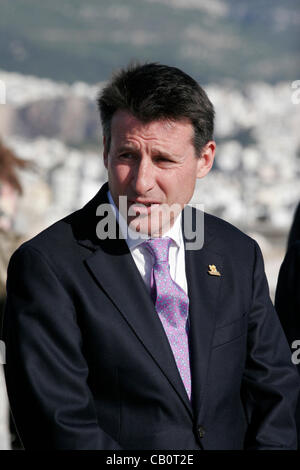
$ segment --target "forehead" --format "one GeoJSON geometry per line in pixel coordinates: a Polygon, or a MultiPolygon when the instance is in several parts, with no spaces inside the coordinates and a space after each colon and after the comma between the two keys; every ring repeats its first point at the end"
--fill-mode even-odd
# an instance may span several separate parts
{"type": "Polygon", "coordinates": [[[193,143],[194,131],[191,122],[185,118],[178,120],[162,119],[153,121],[146,123],[141,121],[130,113],[124,110],[119,110],[113,115],[111,126],[111,139],[117,144],[132,141],[134,144],[134,140],[157,143],[166,143],[175,145],[181,144],[188,145],[193,143]]]}

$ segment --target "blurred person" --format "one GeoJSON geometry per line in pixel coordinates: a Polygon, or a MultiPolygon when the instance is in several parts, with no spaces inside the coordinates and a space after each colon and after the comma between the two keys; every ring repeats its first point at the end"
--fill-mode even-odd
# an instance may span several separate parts
{"type": "Polygon", "coordinates": [[[23,193],[21,184],[18,175],[18,170],[28,168],[29,163],[22,159],[16,156],[14,152],[4,145],[0,138],[0,229],[7,231],[11,229],[13,219],[16,209],[18,197],[23,193]]]}
{"type": "Polygon", "coordinates": [[[188,75],[176,68],[154,63],[130,66],[118,72],[101,92],[98,101],[103,130],[104,163],[108,171],[108,179],[93,199],[81,209],[59,221],[22,245],[12,256],[8,270],[7,297],[3,333],[7,349],[5,370],[10,406],[25,449],[195,449],[296,449],[295,409],[299,391],[299,377],[291,360],[289,347],[270,299],[261,251],[255,241],[225,221],[189,206],[197,178],[206,177],[213,164],[216,146],[213,136],[214,109],[204,90],[188,75]]]}
{"type": "Polygon", "coordinates": [[[3,143],[0,138],[0,308],[3,303],[5,295],[5,287],[8,262],[11,255],[17,248],[20,244],[22,240],[20,236],[16,235],[13,230],[13,223],[17,208],[18,200],[23,193],[22,188],[17,171],[28,167],[29,163],[18,157],[7,147],[3,143]]]}
{"type": "Polygon", "coordinates": [[[295,213],[288,239],[288,247],[287,252],[280,268],[276,290],[275,299],[275,306],[285,333],[287,337],[290,347],[295,340],[300,339],[300,277],[299,273],[300,263],[300,202],[295,212],[295,213]]]}
{"type": "MultiPolygon", "coordinates": [[[[300,376],[300,202],[295,213],[288,239],[288,249],[279,272],[275,296],[275,307],[279,317],[282,326],[285,333],[294,358],[294,362],[297,366],[298,371],[300,376]]],[[[296,414],[296,418],[298,433],[298,447],[300,450],[300,401],[299,399],[296,414]]]]}
{"type": "MultiPolygon", "coordinates": [[[[280,269],[278,279],[275,298],[275,307],[277,311],[284,330],[291,348],[294,341],[300,341],[300,239],[289,247],[280,269]]],[[[299,373],[300,372],[299,365],[298,366],[299,373]]]]}
{"type": "MultiPolygon", "coordinates": [[[[13,230],[13,222],[19,197],[22,193],[22,189],[17,172],[18,169],[23,169],[29,166],[27,162],[19,158],[8,148],[3,143],[0,138],[0,326],[2,323],[2,315],[5,299],[5,286],[8,262],[12,254],[17,248],[23,240],[20,236],[15,234],[13,230]]],[[[9,420],[7,397],[3,371],[1,364],[0,377],[0,449],[10,449],[10,438],[8,418],[9,420]]],[[[11,422],[11,430],[14,435],[14,426],[11,422]]],[[[17,440],[15,443],[18,446],[17,440]]]]}

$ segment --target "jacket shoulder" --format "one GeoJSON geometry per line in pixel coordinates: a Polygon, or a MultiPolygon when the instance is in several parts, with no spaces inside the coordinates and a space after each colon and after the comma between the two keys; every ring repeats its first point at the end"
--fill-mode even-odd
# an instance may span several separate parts
{"type": "Polygon", "coordinates": [[[72,220],[75,220],[77,215],[78,211],[77,211],[55,222],[51,225],[43,230],[33,237],[20,245],[19,250],[22,250],[28,248],[32,248],[37,250],[46,251],[52,247],[61,248],[66,244],[70,243],[73,237],[72,234],[72,220]]]}
{"type": "Polygon", "coordinates": [[[241,245],[244,247],[253,247],[253,243],[254,244],[258,243],[254,239],[232,224],[223,219],[208,213],[205,213],[204,216],[205,234],[208,240],[212,237],[216,241],[222,245],[229,245],[236,244],[241,245]]]}
{"type": "Polygon", "coordinates": [[[66,259],[74,258],[78,252],[78,246],[74,232],[74,227],[79,216],[80,210],[72,213],[57,221],[30,239],[22,243],[12,255],[10,259],[10,265],[15,262],[20,263],[27,259],[27,255],[31,258],[31,254],[35,258],[39,258],[41,257],[52,266],[59,268],[63,264],[66,259]]]}

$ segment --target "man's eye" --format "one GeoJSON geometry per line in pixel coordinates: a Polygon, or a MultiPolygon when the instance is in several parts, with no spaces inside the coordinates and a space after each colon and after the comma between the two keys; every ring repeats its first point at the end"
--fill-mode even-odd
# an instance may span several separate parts
{"type": "Polygon", "coordinates": [[[134,157],[135,156],[131,153],[123,153],[125,154],[121,154],[120,157],[120,158],[125,159],[130,159],[134,157]]]}
{"type": "Polygon", "coordinates": [[[166,164],[170,164],[174,163],[170,158],[161,156],[157,158],[157,162],[159,163],[166,164]]]}

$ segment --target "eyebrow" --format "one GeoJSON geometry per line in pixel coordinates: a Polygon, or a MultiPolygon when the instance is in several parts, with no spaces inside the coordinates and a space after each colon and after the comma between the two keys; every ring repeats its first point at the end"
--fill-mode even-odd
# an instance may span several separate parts
{"type": "Polygon", "coordinates": [[[118,152],[131,151],[137,151],[138,149],[136,147],[129,144],[125,144],[118,148],[117,149],[118,152]]]}
{"type": "MultiPolygon", "coordinates": [[[[176,159],[178,159],[181,157],[174,154],[169,153],[168,151],[153,147],[152,152],[155,154],[159,154],[165,157],[176,159]]],[[[126,144],[124,145],[123,145],[119,148],[117,150],[119,153],[129,151],[138,152],[139,150],[134,145],[126,144]]]]}

